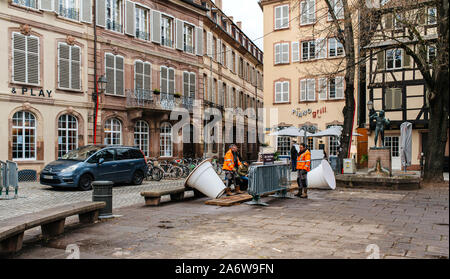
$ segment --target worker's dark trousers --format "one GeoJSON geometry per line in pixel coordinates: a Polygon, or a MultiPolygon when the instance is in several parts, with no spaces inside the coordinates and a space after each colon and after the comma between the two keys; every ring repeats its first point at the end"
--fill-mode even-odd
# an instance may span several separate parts
{"type": "Polygon", "coordinates": [[[303,170],[298,170],[298,174],[297,181],[299,189],[299,190],[303,188],[307,188],[307,172],[303,170]]]}
{"type": "Polygon", "coordinates": [[[230,187],[233,184],[235,184],[235,173],[231,171],[225,171],[225,176],[227,179],[227,183],[226,187],[230,187]]]}

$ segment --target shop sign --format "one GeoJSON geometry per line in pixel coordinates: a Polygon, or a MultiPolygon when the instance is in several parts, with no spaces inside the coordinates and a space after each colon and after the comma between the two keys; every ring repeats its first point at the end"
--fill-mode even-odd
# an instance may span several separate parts
{"type": "Polygon", "coordinates": [[[46,97],[51,98],[52,90],[36,89],[31,88],[27,87],[18,88],[12,87],[11,89],[11,93],[17,95],[26,95],[40,97],[46,97]]]}
{"type": "Polygon", "coordinates": [[[292,109],[292,114],[300,118],[312,115],[313,118],[320,118],[322,114],[326,113],[326,108],[325,106],[321,108],[316,110],[309,109],[305,110],[301,110],[300,108],[294,109],[292,109]]]}

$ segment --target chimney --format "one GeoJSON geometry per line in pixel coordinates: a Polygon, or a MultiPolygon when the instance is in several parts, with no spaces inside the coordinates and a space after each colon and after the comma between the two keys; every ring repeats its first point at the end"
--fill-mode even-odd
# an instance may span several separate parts
{"type": "Polygon", "coordinates": [[[238,28],[242,30],[242,21],[237,21],[236,24],[238,27],[238,28]]]}
{"type": "Polygon", "coordinates": [[[222,10],[222,0],[215,0],[215,5],[216,5],[218,9],[222,10]]]}

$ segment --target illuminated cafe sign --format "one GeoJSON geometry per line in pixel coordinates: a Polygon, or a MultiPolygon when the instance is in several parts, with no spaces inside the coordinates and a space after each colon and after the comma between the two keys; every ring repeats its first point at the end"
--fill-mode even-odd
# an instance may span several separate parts
{"type": "Polygon", "coordinates": [[[30,88],[24,87],[16,89],[14,86],[12,89],[11,87],[11,93],[15,95],[27,95],[41,97],[46,97],[51,98],[52,90],[46,90],[42,89],[38,90],[37,89],[33,90],[33,88],[30,88]]]}
{"type": "Polygon", "coordinates": [[[326,106],[316,110],[309,109],[305,110],[301,110],[300,108],[294,109],[292,109],[292,114],[300,118],[308,116],[312,114],[312,117],[315,118],[320,118],[322,114],[326,113],[326,106]]]}

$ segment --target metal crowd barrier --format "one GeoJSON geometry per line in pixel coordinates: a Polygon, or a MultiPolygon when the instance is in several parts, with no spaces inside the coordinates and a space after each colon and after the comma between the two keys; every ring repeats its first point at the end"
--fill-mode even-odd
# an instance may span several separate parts
{"type": "Polygon", "coordinates": [[[275,164],[271,165],[251,165],[249,169],[249,182],[248,193],[254,197],[251,201],[246,204],[259,205],[268,205],[260,201],[260,197],[265,194],[270,193],[276,192],[275,197],[287,197],[287,191],[290,186],[290,176],[291,172],[290,168],[290,164],[282,163],[284,164],[275,164]]]}
{"type": "Polygon", "coordinates": [[[18,198],[18,170],[17,163],[12,161],[5,161],[7,162],[0,161],[0,199],[14,199],[18,198]],[[10,197],[9,194],[9,190],[10,186],[14,188],[14,197],[10,197]],[[5,188],[5,196],[3,196],[3,188],[5,188]]]}

